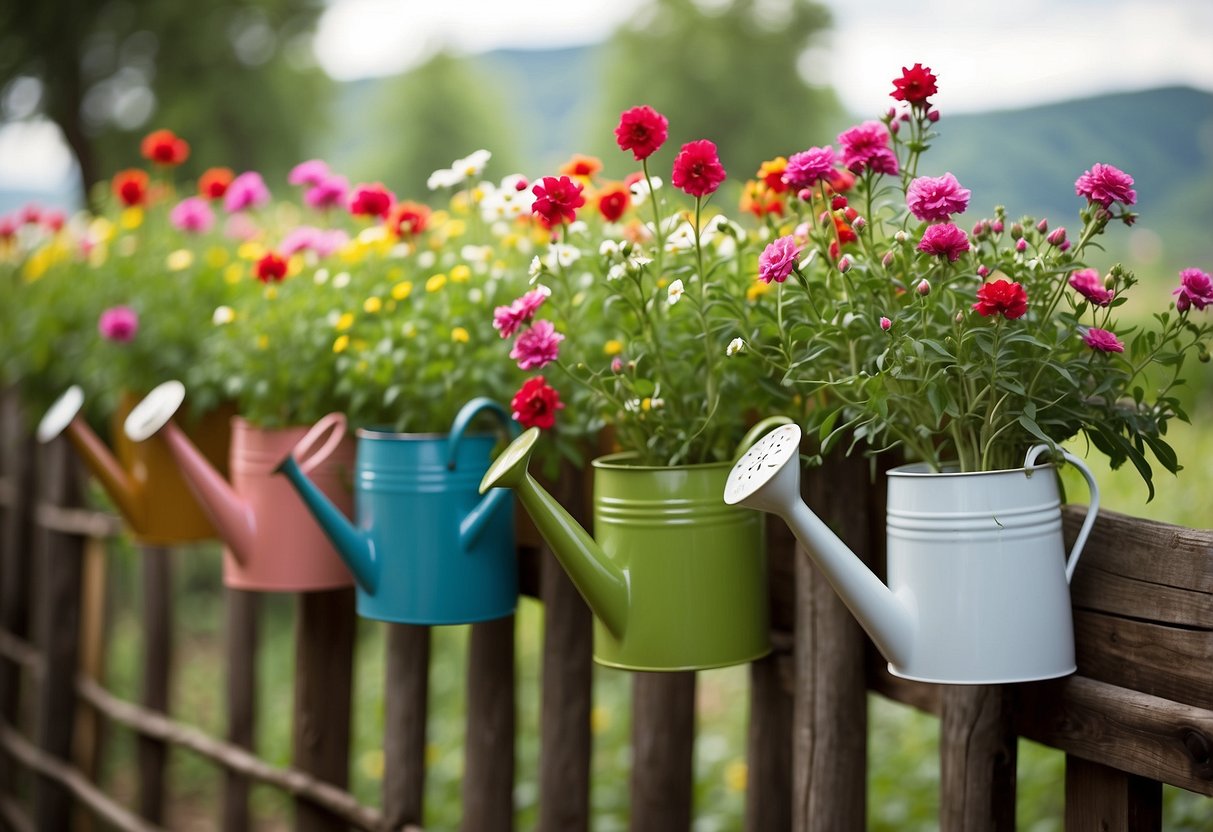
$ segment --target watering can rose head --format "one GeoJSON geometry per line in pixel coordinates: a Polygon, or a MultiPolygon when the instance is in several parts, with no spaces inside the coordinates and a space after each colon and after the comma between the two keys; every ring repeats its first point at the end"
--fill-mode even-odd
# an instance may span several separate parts
{"type": "Polygon", "coordinates": [[[1014,468],[1030,445],[1061,443],[1081,433],[1116,466],[1131,461],[1152,491],[1149,455],[1170,472],[1179,469],[1178,459],[1164,439],[1168,420],[1186,417],[1175,392],[1186,353],[1205,359],[1212,326],[1200,313],[1213,302],[1213,282],[1204,269],[1184,269],[1169,310],[1156,300],[1126,316],[1137,277],[1119,264],[1096,266],[1085,259],[1100,252],[1099,239],[1115,221],[1132,226],[1137,195],[1132,176],[1112,165],[1095,162],[1072,182],[1079,216],[1069,229],[1043,218],[1009,218],[1003,206],[969,221],[971,193],[950,171],[938,176],[916,175],[941,116],[932,99],[941,89],[931,69],[916,64],[894,80],[893,105],[880,117],[842,132],[835,146],[815,147],[765,163],[749,190],[751,211],[780,217],[790,231],[765,244],[744,297],[767,310],[740,360],[764,367],[772,380],[819,404],[805,418],[828,449],[849,434],[872,448],[895,447],[937,469],[955,461],[963,472],[1014,468]]]}

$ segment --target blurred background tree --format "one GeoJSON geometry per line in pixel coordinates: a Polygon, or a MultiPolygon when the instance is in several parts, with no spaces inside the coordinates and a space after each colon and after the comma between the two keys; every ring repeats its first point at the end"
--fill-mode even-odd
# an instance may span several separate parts
{"type": "Polygon", "coordinates": [[[332,81],[315,63],[310,40],[323,3],[318,0],[210,0],[186,8],[175,2],[60,0],[55,3],[0,0],[0,89],[23,83],[35,110],[58,125],[78,162],[83,192],[118,168],[138,163],[138,139],[153,128],[168,127],[189,140],[193,151],[185,170],[191,174],[220,163],[238,170],[257,169],[273,179],[306,155],[325,114],[332,81]]]}

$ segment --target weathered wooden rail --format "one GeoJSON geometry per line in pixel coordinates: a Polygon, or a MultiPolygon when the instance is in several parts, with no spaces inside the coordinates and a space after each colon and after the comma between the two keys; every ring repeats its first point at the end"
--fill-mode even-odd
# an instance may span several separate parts
{"type": "MultiPolygon", "coordinates": [[[[941,830],[1014,830],[1017,737],[1027,737],[1067,753],[1065,826],[1072,830],[1148,830],[1161,828],[1161,783],[1213,796],[1213,534],[1109,514],[1099,521],[1072,583],[1080,672],[1064,680],[1009,686],[932,686],[891,677],[847,612],[783,528],[773,522],[769,535],[774,655],[752,665],[746,830],[860,830],[865,826],[868,690],[941,716],[941,830]]],[[[79,472],[62,442],[35,452],[12,396],[5,398],[0,440],[0,826],[13,829],[65,830],[90,814],[123,831],[157,829],[164,823],[166,757],[180,748],[216,763],[225,773],[217,828],[249,829],[248,788],[254,782],[272,785],[296,799],[296,829],[419,830],[426,789],[425,750],[430,634],[428,628],[390,625],[387,638],[383,793],[379,807],[360,805],[346,789],[349,754],[350,667],[354,616],[349,591],[301,596],[297,608],[293,763],[273,767],[252,750],[258,605],[255,594],[225,590],[225,647],[228,730],[221,740],[170,716],[167,682],[172,651],[166,624],[172,612],[164,553],[144,552],[144,617],[149,640],[140,703],[122,701],[80,669],[80,629],[84,540],[116,531],[113,520],[79,508],[79,472]],[[138,799],[127,807],[96,788],[73,748],[78,705],[139,735],[138,799]]],[[[522,589],[545,603],[537,828],[576,831],[590,828],[591,738],[590,616],[550,553],[522,548],[522,589]]],[[[516,708],[514,619],[474,626],[469,653],[465,776],[462,791],[464,831],[514,829],[516,708]]],[[[691,825],[695,678],[693,674],[634,675],[631,829],[685,831],[691,825]]],[[[866,463],[838,459],[805,477],[806,496],[847,542],[879,567],[883,548],[881,488],[871,486],[866,463]]],[[[556,484],[563,503],[585,507],[583,480],[568,474],[556,484]]]]}

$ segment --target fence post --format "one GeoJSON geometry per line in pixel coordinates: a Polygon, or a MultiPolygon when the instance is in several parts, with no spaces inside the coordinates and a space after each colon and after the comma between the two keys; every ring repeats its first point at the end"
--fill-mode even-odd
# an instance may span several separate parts
{"type": "Polygon", "coordinates": [[[941,769],[940,832],[1015,832],[1017,737],[1013,722],[1013,692],[1009,686],[989,685],[946,685],[941,687],[941,769]]]}
{"type": "MultiPolygon", "coordinates": [[[[295,692],[293,735],[293,758],[296,767],[334,785],[345,788],[348,782],[353,655],[356,624],[354,589],[345,589],[299,593],[297,606],[295,692]]],[[[335,816],[301,798],[296,801],[295,829],[299,832],[333,832],[346,829],[346,825],[335,816]]]]}
{"type": "MultiPolygon", "coordinates": [[[[142,586],[143,648],[140,702],[147,707],[168,714],[172,653],[172,597],[171,550],[166,547],[141,545],[139,549],[142,569],[142,586]]],[[[140,816],[156,824],[162,824],[165,793],[165,775],[168,747],[164,742],[139,735],[137,742],[137,753],[139,786],[138,809],[140,816]]]]}
{"type": "Polygon", "coordinates": [[[423,818],[425,774],[426,733],[431,632],[429,627],[388,623],[385,680],[385,713],[383,802],[384,828],[395,830],[410,824],[421,825],[423,818]]]}
{"type": "Polygon", "coordinates": [[[514,615],[472,626],[467,687],[468,708],[465,743],[465,772],[462,795],[464,813],[461,828],[465,832],[508,832],[513,829],[513,789],[514,785],[516,712],[514,615]]]}
{"type": "MultiPolygon", "coordinates": [[[[48,530],[41,532],[40,560],[43,570],[38,608],[41,649],[46,663],[41,681],[35,741],[41,749],[66,763],[71,759],[76,702],[75,683],[79,659],[80,611],[84,540],[80,536],[48,530]]],[[[57,506],[79,505],[79,471],[65,439],[60,438],[45,447],[41,470],[46,476],[40,495],[43,504],[57,506]]],[[[34,822],[37,829],[51,832],[70,828],[74,803],[70,791],[52,778],[40,774],[34,778],[34,822]]]]}
{"type": "Polygon", "coordinates": [[[696,675],[694,671],[674,672],[634,672],[633,678],[632,774],[631,779],[631,831],[636,832],[687,832],[691,829],[693,802],[695,707],[696,675]]]}
{"type": "Polygon", "coordinates": [[[1162,825],[1162,790],[1161,783],[1067,754],[1065,789],[1065,830],[1072,832],[1160,832],[1162,825]]]}
{"type": "MultiPolygon", "coordinates": [[[[252,751],[255,738],[256,686],[256,661],[259,639],[259,621],[260,598],[258,593],[225,587],[225,648],[227,723],[226,739],[236,745],[252,751]]],[[[222,829],[226,832],[246,832],[250,827],[248,800],[250,780],[225,768],[222,797],[222,829]]]]}

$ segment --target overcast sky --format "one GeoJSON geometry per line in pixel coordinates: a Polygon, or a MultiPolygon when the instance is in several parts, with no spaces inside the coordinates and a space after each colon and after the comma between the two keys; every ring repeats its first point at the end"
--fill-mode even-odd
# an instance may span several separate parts
{"type": "MultiPolygon", "coordinates": [[[[950,0],[824,0],[834,15],[834,26],[818,48],[803,59],[811,75],[835,87],[846,109],[860,117],[875,114],[887,105],[891,82],[903,64],[924,63],[937,73],[941,90],[935,103],[947,112],[1003,109],[1109,92],[1182,84],[1213,91],[1213,0],[1006,0],[996,3],[950,0]]],[[[314,47],[322,66],[338,80],[392,74],[416,65],[441,44],[470,53],[504,47],[542,49],[598,42],[641,10],[647,0],[333,0],[321,19],[314,47]]],[[[0,130],[0,187],[37,187],[64,181],[70,174],[70,159],[55,130],[46,125],[10,125],[0,130]]],[[[764,0],[774,16],[790,0],[764,0]]]]}

